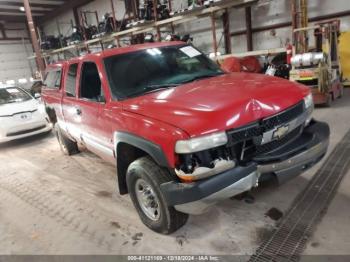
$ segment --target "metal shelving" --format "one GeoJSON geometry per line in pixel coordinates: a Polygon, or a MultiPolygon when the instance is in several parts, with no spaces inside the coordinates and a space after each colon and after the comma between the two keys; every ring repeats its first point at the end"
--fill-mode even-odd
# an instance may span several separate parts
{"type": "MultiPolygon", "coordinates": [[[[215,12],[224,11],[231,8],[240,8],[248,6],[255,4],[259,0],[223,0],[215,3],[211,6],[206,8],[200,8],[178,14],[168,19],[158,21],[148,22],[142,25],[142,24],[123,31],[117,32],[98,38],[82,42],[78,44],[73,45],[50,51],[41,53],[43,58],[45,58],[62,53],[69,50],[79,50],[84,49],[89,50],[89,46],[95,44],[100,44],[103,50],[103,43],[115,41],[117,46],[120,46],[119,41],[120,38],[149,32],[155,30],[158,32],[163,27],[176,25],[186,23],[199,18],[207,17],[211,17],[213,22],[215,12]]],[[[218,49],[216,38],[213,32],[213,48],[216,55],[217,47],[218,49]]],[[[215,32],[215,23],[212,23],[212,31],[215,32]]],[[[35,54],[27,59],[32,59],[36,58],[35,54]]]]}

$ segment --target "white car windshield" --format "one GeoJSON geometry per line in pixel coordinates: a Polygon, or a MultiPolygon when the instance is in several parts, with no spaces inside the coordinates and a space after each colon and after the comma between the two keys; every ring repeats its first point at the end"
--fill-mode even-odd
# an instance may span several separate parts
{"type": "Polygon", "coordinates": [[[10,87],[8,88],[0,88],[0,105],[4,105],[5,104],[22,102],[27,101],[32,99],[32,98],[29,94],[22,90],[18,88],[14,87],[10,87]]]}

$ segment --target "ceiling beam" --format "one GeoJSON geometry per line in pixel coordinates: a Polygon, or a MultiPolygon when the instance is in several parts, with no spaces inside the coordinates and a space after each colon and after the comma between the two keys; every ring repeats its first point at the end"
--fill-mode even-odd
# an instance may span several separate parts
{"type": "MultiPolygon", "coordinates": [[[[36,7],[43,8],[55,8],[58,6],[54,4],[39,4],[31,3],[31,7],[34,8],[32,7],[38,8],[36,7]]],[[[23,3],[21,2],[0,2],[0,5],[12,6],[18,8],[19,10],[19,7],[23,6],[23,3]]]]}
{"type": "Polygon", "coordinates": [[[45,22],[49,20],[51,20],[67,11],[68,10],[73,10],[73,8],[79,7],[87,4],[95,0],[75,0],[73,1],[69,1],[59,7],[54,9],[53,11],[49,12],[44,16],[37,20],[38,25],[40,25],[45,22]]]}
{"type": "MultiPolygon", "coordinates": [[[[21,16],[25,17],[26,16],[25,13],[20,12],[6,11],[6,10],[4,11],[0,9],[0,16],[2,20],[3,16],[18,16],[23,17],[21,16]]],[[[33,16],[44,16],[44,13],[32,13],[33,16]]]]}
{"type": "MultiPolygon", "coordinates": [[[[0,22],[25,22],[25,13],[19,9],[23,6],[23,0],[0,0],[0,22]]],[[[30,0],[30,4],[33,12],[33,17],[43,16],[49,12],[52,12],[56,8],[64,4],[68,0],[30,0]]]]}
{"type": "MultiPolygon", "coordinates": [[[[6,9],[11,10],[20,11],[20,9],[21,5],[13,5],[1,4],[0,2],[0,9],[6,9]]],[[[41,7],[35,6],[37,7],[31,7],[32,10],[37,11],[52,11],[54,7],[49,8],[45,7],[41,7]]],[[[22,10],[21,12],[23,12],[22,10]]]]}
{"type": "Polygon", "coordinates": [[[27,37],[23,38],[15,37],[7,37],[5,38],[0,38],[0,41],[16,41],[29,40],[29,38],[27,37]]]}
{"type": "Polygon", "coordinates": [[[5,22],[13,22],[17,23],[18,22],[22,23],[26,21],[26,17],[24,16],[17,16],[5,15],[1,15],[0,19],[0,23],[5,22]]]}
{"type": "MultiPolygon", "coordinates": [[[[9,13],[13,14],[14,13],[18,15],[22,15],[20,16],[24,15],[25,17],[25,13],[19,10],[11,9],[3,8],[2,9],[0,5],[0,12],[3,13],[9,13]]],[[[46,11],[35,11],[31,13],[35,16],[36,15],[44,15],[44,12],[46,11]]]]}
{"type": "MultiPolygon", "coordinates": [[[[64,4],[65,2],[61,0],[31,0],[30,2],[31,6],[33,4],[40,4],[55,5],[59,5],[57,6],[64,4]]],[[[12,1],[6,0],[0,0],[0,3],[18,3],[22,5],[23,5],[23,0],[10,0],[12,1]]]]}

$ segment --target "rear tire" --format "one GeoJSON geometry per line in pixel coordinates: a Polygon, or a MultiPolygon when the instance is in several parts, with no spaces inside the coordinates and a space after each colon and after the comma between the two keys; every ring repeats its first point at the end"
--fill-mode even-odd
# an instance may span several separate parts
{"type": "Polygon", "coordinates": [[[78,147],[77,143],[69,138],[68,137],[61,129],[56,123],[55,128],[55,130],[56,136],[58,140],[60,147],[62,151],[65,155],[72,155],[76,154],[80,152],[78,147]]]}
{"type": "Polygon", "coordinates": [[[143,223],[149,228],[157,233],[166,234],[171,234],[183,226],[186,222],[188,218],[188,215],[177,211],[174,207],[169,207],[160,189],[160,184],[175,180],[168,172],[164,170],[148,157],[142,157],[131,163],[127,171],[126,180],[131,199],[143,223]]]}

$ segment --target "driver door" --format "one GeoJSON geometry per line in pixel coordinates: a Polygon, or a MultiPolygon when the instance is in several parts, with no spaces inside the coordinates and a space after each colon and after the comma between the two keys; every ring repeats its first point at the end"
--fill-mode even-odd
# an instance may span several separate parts
{"type": "Polygon", "coordinates": [[[95,61],[87,61],[82,64],[80,74],[80,83],[78,93],[78,101],[77,105],[79,109],[83,127],[82,137],[82,141],[88,149],[105,159],[108,160],[114,159],[113,143],[111,143],[109,136],[109,130],[105,125],[101,116],[106,106],[105,92],[100,77],[99,71],[95,61]]]}

